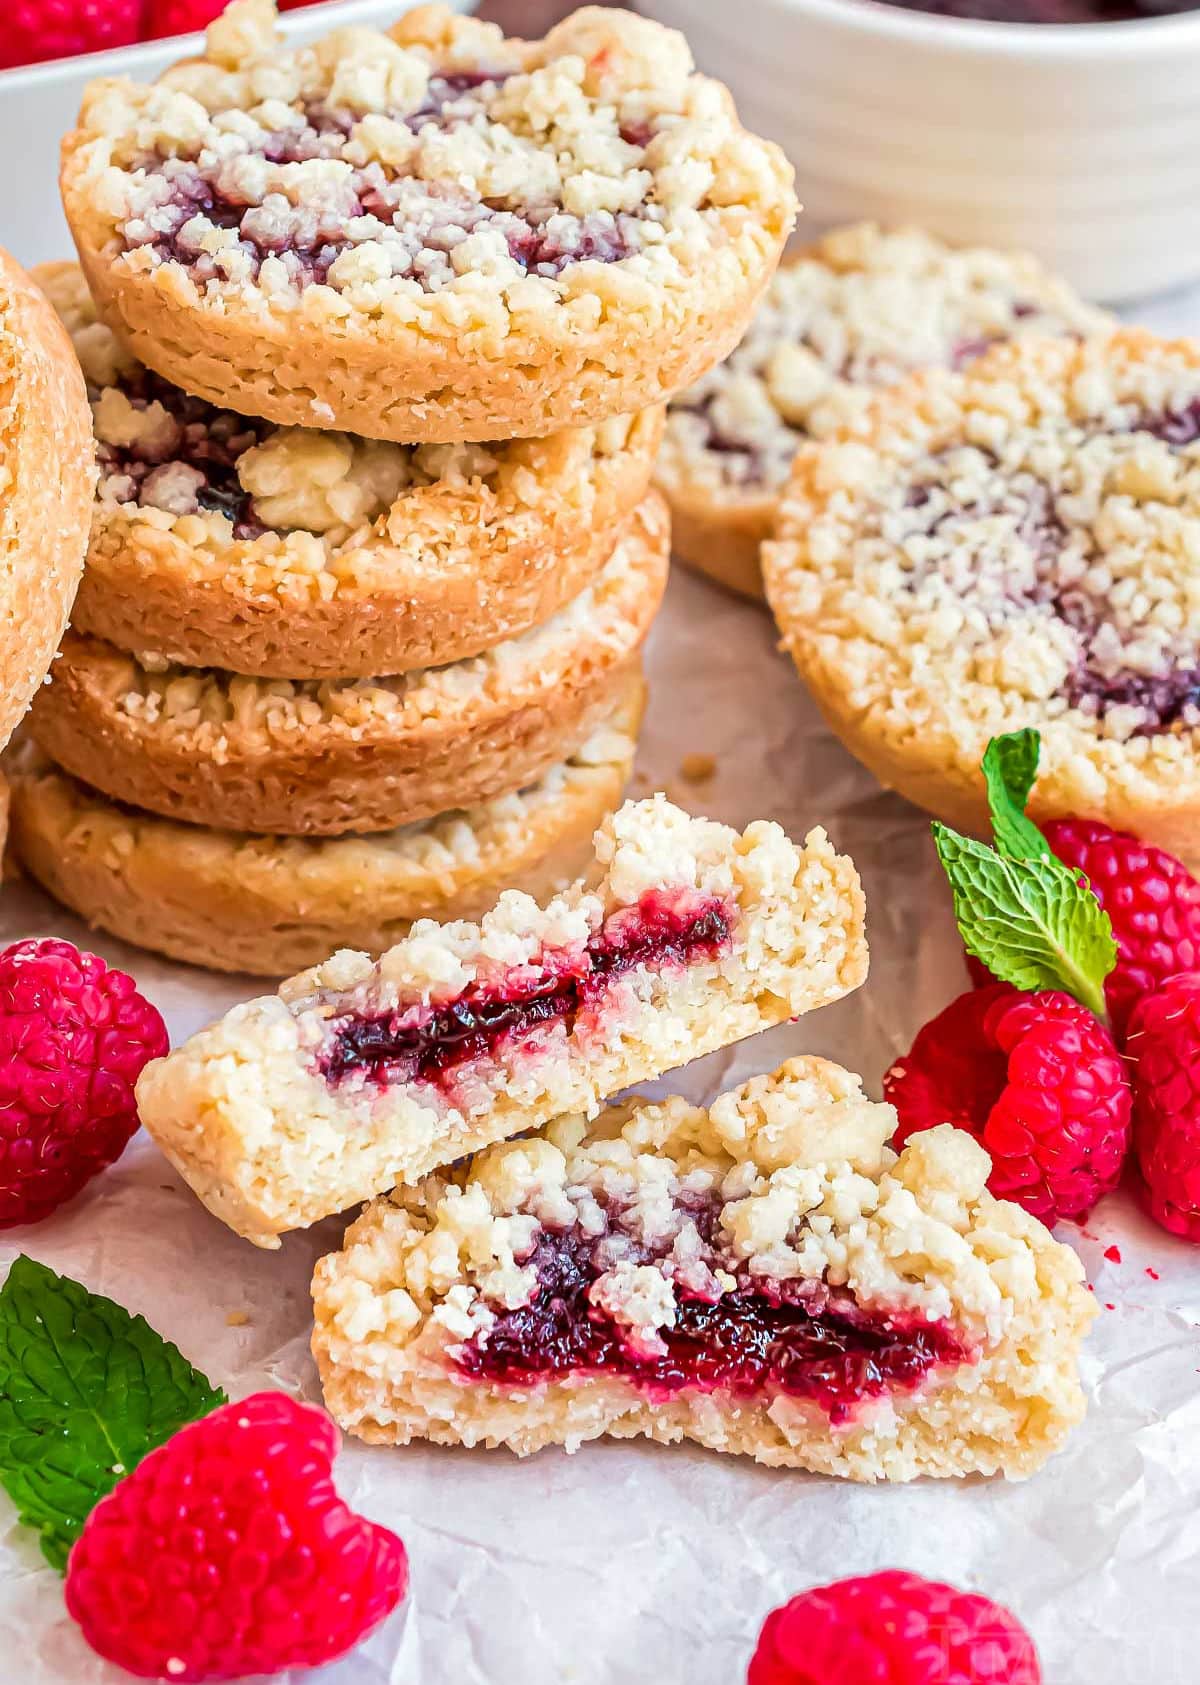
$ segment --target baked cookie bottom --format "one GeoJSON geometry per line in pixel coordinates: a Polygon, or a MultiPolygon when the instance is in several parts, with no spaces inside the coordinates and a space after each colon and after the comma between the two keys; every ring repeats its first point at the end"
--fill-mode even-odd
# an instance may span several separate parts
{"type": "Polygon", "coordinates": [[[270,838],[186,825],[115,804],[56,768],[27,744],[13,758],[13,844],[26,869],[50,894],[88,922],[140,947],[213,970],[276,977],[316,963],[340,947],[380,952],[402,938],[417,918],[478,919],[506,887],[545,897],[571,882],[591,856],[592,833],[620,803],[631,769],[644,695],[641,681],[633,681],[617,713],[568,759],[523,790],[387,833],[332,839],[270,838]]]}
{"type": "Polygon", "coordinates": [[[764,599],[760,547],[772,535],[777,501],[771,496],[742,501],[735,507],[723,506],[702,495],[687,495],[680,488],[667,498],[671,514],[672,554],[689,568],[739,596],[761,603],[764,599]]]}
{"type": "Polygon", "coordinates": [[[526,786],[572,753],[614,708],[640,663],[640,653],[665,589],[669,558],[668,525],[663,501],[653,493],[625,524],[608,564],[592,586],[543,626],[463,663],[389,678],[339,682],[260,680],[157,663],[151,668],[101,642],[71,632],[30,717],[30,731],[49,759],[115,800],[185,822],[267,834],[320,835],[387,830],[526,786]]]}
{"type": "Polygon", "coordinates": [[[845,995],[867,974],[863,900],[857,873],[818,829],[798,848],[773,822],[755,822],[743,834],[682,812],[660,797],[624,805],[596,834],[594,860],[584,880],[542,905],[524,895],[503,894],[478,925],[421,923],[378,961],[347,951],[285,983],[275,995],[249,1001],[145,1070],[138,1087],[140,1119],[205,1204],[235,1230],[262,1246],[278,1246],[278,1237],[569,1110],[595,1111],[604,1097],[845,995]]]}
{"type": "Polygon", "coordinates": [[[335,32],[315,50],[281,48],[273,6],[241,0],[210,28],[206,56],[171,68],[152,86],[94,84],[63,150],[62,197],[88,283],[102,313],[143,361],[185,389],[249,415],[400,441],[455,441],[538,435],[644,409],[688,384],[736,343],[779,257],[796,212],[791,170],[779,149],[742,129],[727,89],[694,73],[683,37],[627,12],[584,7],[538,42],[507,40],[487,25],[424,6],[388,32],[335,32]]]}
{"type": "Polygon", "coordinates": [[[69,329],[87,379],[101,466],[87,569],[72,615],[73,627],[135,654],[157,651],[184,665],[283,678],[371,677],[462,660],[544,622],[590,583],[611,555],[613,532],[645,495],[662,431],[662,408],[539,439],[442,446],[396,445],[328,432],[273,427],[207,405],[138,365],[99,320],[77,264],[40,265],[35,274],[69,329]]]}
{"type": "Polygon", "coordinates": [[[1078,1371],[1080,1342],[1095,1312],[1078,1258],[1024,1211],[987,1194],[988,1157],[972,1138],[946,1124],[913,1138],[898,1157],[885,1146],[896,1122],[892,1108],[866,1100],[858,1078],[818,1058],[800,1058],[719,1098],[706,1110],[677,1099],[614,1106],[594,1119],[561,1117],[538,1136],[493,1146],[465,1164],[371,1203],[314,1273],[314,1349],[329,1410],[344,1428],[370,1442],[505,1446],[523,1455],[553,1444],[572,1450],[599,1435],[692,1441],[778,1466],[866,1481],[1035,1472],[1085,1413],[1078,1371]]]}

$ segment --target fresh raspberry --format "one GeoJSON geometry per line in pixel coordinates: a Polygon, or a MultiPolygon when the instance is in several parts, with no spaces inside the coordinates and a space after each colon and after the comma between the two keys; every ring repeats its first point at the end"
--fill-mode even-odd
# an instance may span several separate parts
{"type": "Polygon", "coordinates": [[[76,1194],[92,1176],[118,1159],[139,1124],[133,1088],[145,1064],[167,1052],[168,1038],[161,1015],[137,990],[132,978],[62,940],[25,940],[0,951],[0,1228],[38,1221],[76,1194]]]}
{"type": "MultiPolygon", "coordinates": [[[[1049,822],[1041,828],[1054,855],[1084,873],[1095,896],[1108,913],[1119,957],[1105,984],[1106,1001],[1115,1039],[1122,1045],[1130,1013],[1140,997],[1172,974],[1200,966],[1200,884],[1179,860],[1164,851],[1094,820],[1068,819],[1049,822]]],[[[968,969],[976,985],[995,981],[984,966],[968,956],[968,969]]]]}
{"type": "Polygon", "coordinates": [[[1131,1067],[1134,1109],[1134,1144],[1143,1201],[1161,1227],[1194,1243],[1200,1243],[1200,971],[1176,975],[1141,1000],[1131,1016],[1125,1054],[1131,1067]]]}
{"type": "Polygon", "coordinates": [[[0,69],[123,46],[136,42],[140,36],[141,0],[19,0],[6,16],[0,35],[0,69]]]}
{"type": "Polygon", "coordinates": [[[204,30],[223,10],[228,0],[148,0],[142,30],[143,39],[154,39],[204,30]]]}
{"type": "Polygon", "coordinates": [[[1041,1685],[1042,1675],[1033,1641],[1008,1610],[984,1597],[900,1571],[886,1571],[821,1587],[797,1596],[767,1617],[748,1671],[747,1685],[1041,1685]]]}
{"type": "Polygon", "coordinates": [[[919,1032],[908,1055],[897,1061],[884,1077],[884,1096],[899,1112],[898,1145],[916,1132],[949,1121],[975,1136],[991,1155],[993,1168],[987,1184],[996,1197],[1012,1199],[1048,1225],[1063,1217],[1081,1218],[1118,1182],[1130,1139],[1131,1095],[1125,1067],[1108,1032],[1090,1012],[1065,992],[1020,992],[1002,983],[961,995],[919,1032]]]}
{"type": "Polygon", "coordinates": [[[278,1392],[261,1392],[188,1425],[148,1455],[91,1512],[68,1560],[65,1594],[68,1609],[97,1653],[140,1677],[203,1682],[318,1666],[348,1651],[395,1608],[407,1590],[407,1556],[395,1534],[353,1513],[337,1495],[331,1473],[340,1438],[329,1417],[278,1392]]]}

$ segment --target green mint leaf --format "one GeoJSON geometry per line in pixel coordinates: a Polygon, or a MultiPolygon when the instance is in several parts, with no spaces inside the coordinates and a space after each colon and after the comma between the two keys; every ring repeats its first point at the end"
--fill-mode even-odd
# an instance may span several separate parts
{"type": "Polygon", "coordinates": [[[1040,740],[1036,730],[1028,729],[991,739],[982,762],[996,848],[1000,854],[1014,860],[1037,860],[1051,853],[1046,840],[1036,825],[1026,817],[1025,808],[1037,774],[1040,740]]]}
{"type": "Polygon", "coordinates": [[[209,1413],[226,1399],[141,1317],[134,1315],[22,1254],[15,1260],[0,1291],[0,1483],[16,1505],[22,1522],[40,1531],[43,1552],[52,1565],[64,1572],[68,1553],[93,1506],[150,1451],[187,1423],[209,1413]]]}
{"type": "Polygon", "coordinates": [[[1090,889],[1080,882],[1074,870],[1047,851],[1040,859],[1012,859],[935,821],[933,828],[935,845],[952,890],[956,917],[965,946],[999,978],[1022,990],[1059,989],[1067,991],[1103,1020],[1106,1014],[1103,984],[1117,957],[1109,919],[1090,889]]]}

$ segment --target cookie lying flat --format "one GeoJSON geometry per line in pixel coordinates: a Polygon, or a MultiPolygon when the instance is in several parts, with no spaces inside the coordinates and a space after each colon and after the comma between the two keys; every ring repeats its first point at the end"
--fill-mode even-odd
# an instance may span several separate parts
{"type": "Polygon", "coordinates": [[[379,952],[401,939],[416,918],[478,919],[508,887],[544,898],[568,885],[592,858],[592,833],[621,802],[632,765],[644,689],[638,680],[611,723],[594,733],[574,756],[522,791],[389,832],[330,839],[262,837],[185,825],[114,804],[32,754],[23,754],[13,769],[13,842],[28,872],[58,900],[91,923],[144,948],[211,969],[278,977],[315,963],[344,946],[379,952]]]}
{"type": "Polygon", "coordinates": [[[284,49],[270,0],[238,0],[208,30],[207,57],[178,64],[151,87],[116,79],[91,83],[63,156],[63,203],[99,309],[145,363],[189,391],[246,414],[411,443],[535,435],[645,409],[685,385],[735,345],[776,263],[795,211],[790,169],[778,149],[744,132],[722,85],[695,75],[683,37],[630,13],[591,6],[572,15],[540,42],[507,41],[496,27],[430,5],[405,14],[389,32],[340,28],[312,47],[284,49]]]}
{"type": "Polygon", "coordinates": [[[158,651],[183,664],[285,678],[368,677],[461,660],[542,623],[591,582],[611,553],[613,531],[645,494],[662,429],[662,409],[536,440],[474,445],[405,446],[248,420],[191,397],[134,361],[100,323],[77,264],[42,265],[35,274],[69,328],[88,382],[101,465],[87,570],[72,617],[74,627],[134,653],[158,651]]]}
{"type": "Polygon", "coordinates": [[[615,1106],[590,1126],[579,1116],[557,1120],[541,1136],[492,1147],[464,1166],[372,1203],[316,1268],[314,1349],[329,1409],[343,1427],[369,1441],[505,1445],[522,1455],[554,1443],[572,1449],[600,1435],[692,1441],[775,1465],[869,1481],[1036,1471],[1084,1415],[1077,1356],[1094,1310],[1077,1256],[1019,1208],[984,1191],[990,1161],[974,1140],[948,1124],[913,1138],[898,1159],[886,1146],[896,1115],[865,1098],[858,1078],[818,1058],[801,1058],[720,1097],[707,1112],[677,1098],[615,1106]]]}
{"type": "Polygon", "coordinates": [[[1103,819],[1200,865],[1200,653],[1195,609],[1200,583],[1200,346],[1127,329],[1105,340],[1033,341],[997,348],[962,374],[928,375],[880,397],[869,413],[862,442],[834,442],[802,450],[782,506],[778,542],[763,547],[767,591],[788,648],[832,729],[882,782],[957,826],[977,830],[987,821],[980,761],[990,736],[1031,725],[1042,733],[1042,762],[1031,805],[1036,818],[1072,814],[1103,819]]]}
{"type": "Polygon", "coordinates": [[[115,800],[195,824],[281,835],[327,835],[388,829],[522,787],[571,754],[612,710],[640,665],[640,651],[661,600],[667,574],[669,538],[665,509],[656,495],[635,514],[599,579],[546,625],[461,664],[376,680],[308,681],[261,680],[185,668],[149,669],[111,646],[69,632],[52,676],[31,710],[30,729],[43,752],[65,769],[115,800]]]}
{"type": "Polygon", "coordinates": [[[797,448],[808,438],[825,438],[861,414],[875,391],[924,366],[963,366],[993,343],[1013,336],[1092,333],[1112,322],[1029,256],[977,248],[955,249],[916,229],[885,232],[870,223],[834,231],[778,270],[739,348],[673,402],[656,478],[672,504],[674,551],[691,565],[732,589],[757,597],[763,592],[758,547],[771,533],[776,505],[797,448]]]}
{"type": "Polygon", "coordinates": [[[756,822],[743,834],[683,813],[660,798],[627,804],[598,832],[592,876],[540,908],[527,896],[505,894],[479,925],[420,923],[378,962],[348,951],[282,985],[278,995],[247,1003],[146,1070],[137,1089],[141,1120],[206,1205],[233,1228],[260,1245],[485,1146],[572,1110],[594,1111],[604,1097],[844,995],[866,974],[862,892],[854,867],[816,830],[799,850],[774,823],[756,822]]]}
{"type": "Polygon", "coordinates": [[[90,422],[84,385],[69,340],[52,310],[23,269],[0,249],[0,749],[4,745],[44,677],[64,629],[83,566],[95,478],[90,422]]]}

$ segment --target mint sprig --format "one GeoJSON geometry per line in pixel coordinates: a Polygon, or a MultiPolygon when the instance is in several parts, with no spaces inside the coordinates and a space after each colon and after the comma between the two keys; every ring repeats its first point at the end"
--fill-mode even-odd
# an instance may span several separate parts
{"type": "Polygon", "coordinates": [[[1023,990],[1056,989],[1070,993],[1101,1020],[1106,1018],[1104,983],[1118,956],[1109,918],[1081,875],[1053,854],[1044,836],[1024,811],[1038,769],[1039,741],[1036,731],[1024,731],[991,740],[982,762],[996,846],[977,842],[936,821],[933,826],[934,844],[952,889],[956,919],[965,947],[1001,980],[1023,990]]]}
{"type": "Polygon", "coordinates": [[[65,1571],[67,1555],[95,1504],[151,1450],[165,1441],[180,1427],[225,1403],[225,1398],[143,1319],[23,1255],[15,1260],[0,1291],[0,1483],[16,1505],[22,1522],[40,1532],[43,1553],[54,1567],[65,1571]]]}
{"type": "Polygon", "coordinates": [[[1026,730],[990,740],[982,764],[996,849],[1011,860],[1035,860],[1052,855],[1046,840],[1038,827],[1025,815],[1027,801],[1036,779],[1040,748],[1039,734],[1033,730],[1026,730]]]}

